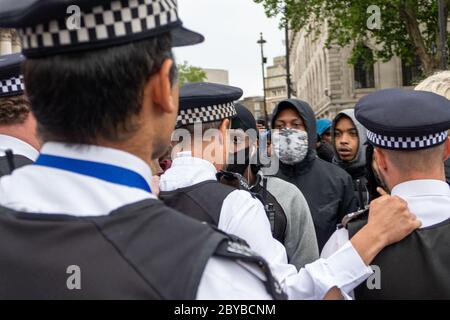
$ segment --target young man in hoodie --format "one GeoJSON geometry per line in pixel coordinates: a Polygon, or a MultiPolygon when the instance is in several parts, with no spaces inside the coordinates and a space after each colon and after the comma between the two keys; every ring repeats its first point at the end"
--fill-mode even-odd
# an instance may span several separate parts
{"type": "Polygon", "coordinates": [[[313,110],[306,102],[294,99],[288,99],[279,103],[273,113],[272,128],[275,129],[272,136],[274,154],[280,159],[280,169],[277,176],[296,185],[301,190],[309,205],[313,219],[320,251],[335,229],[337,225],[345,215],[357,209],[357,200],[354,194],[352,180],[350,176],[342,169],[317,157],[316,150],[317,137],[315,116],[313,110]]]}
{"type": "Polygon", "coordinates": [[[366,171],[366,146],[367,136],[366,129],[356,120],[353,109],[347,109],[337,114],[333,121],[331,133],[332,135],[332,144],[334,151],[334,156],[332,162],[340,167],[350,174],[352,178],[355,195],[358,200],[358,209],[363,209],[368,203],[368,197],[366,171]]]}
{"type": "Polygon", "coordinates": [[[249,191],[258,195],[265,206],[267,215],[270,217],[273,236],[285,246],[289,263],[294,265],[298,269],[318,259],[318,246],[312,218],[306,199],[296,186],[277,177],[263,174],[260,170],[262,166],[258,156],[263,151],[257,149],[258,141],[256,136],[257,124],[253,115],[247,108],[240,104],[235,103],[237,116],[232,120],[231,125],[232,132],[237,138],[233,140],[236,151],[234,159],[239,159],[240,155],[246,162],[241,164],[229,164],[225,170],[240,174],[245,178],[249,186],[249,191]]]}
{"type": "Polygon", "coordinates": [[[331,145],[331,133],[332,121],[328,119],[320,119],[316,121],[316,129],[318,138],[317,145],[317,153],[318,157],[328,162],[332,162],[333,156],[334,156],[333,149],[331,145]]]}

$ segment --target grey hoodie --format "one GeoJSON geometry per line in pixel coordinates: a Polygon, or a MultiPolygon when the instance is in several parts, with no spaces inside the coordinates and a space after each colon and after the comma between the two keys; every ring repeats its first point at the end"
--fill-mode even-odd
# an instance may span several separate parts
{"type": "Polygon", "coordinates": [[[277,200],[281,206],[287,218],[287,222],[284,243],[289,260],[289,263],[295,265],[298,270],[308,264],[313,262],[319,258],[319,251],[313,221],[309,207],[305,198],[299,189],[294,185],[276,177],[271,176],[267,176],[267,189],[277,200]]]}
{"type": "Polygon", "coordinates": [[[354,113],[354,109],[345,109],[336,115],[332,123],[331,133],[333,150],[334,150],[334,156],[332,162],[346,171],[352,176],[355,194],[358,200],[358,206],[360,209],[368,204],[367,177],[366,176],[366,153],[367,131],[357,120],[354,113]],[[351,119],[357,130],[359,141],[359,145],[356,157],[351,161],[345,161],[341,160],[336,148],[334,131],[337,123],[343,117],[347,117],[351,119]]]}

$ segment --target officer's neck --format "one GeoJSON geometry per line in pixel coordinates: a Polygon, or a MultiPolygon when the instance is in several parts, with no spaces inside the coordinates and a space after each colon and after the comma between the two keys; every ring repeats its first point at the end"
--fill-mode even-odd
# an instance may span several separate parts
{"type": "Polygon", "coordinates": [[[436,168],[427,172],[410,172],[406,174],[404,173],[395,174],[391,174],[388,179],[389,179],[388,184],[389,189],[392,190],[396,186],[402,183],[415,180],[431,180],[446,181],[444,166],[436,168]]]}
{"type": "Polygon", "coordinates": [[[0,134],[1,134],[13,137],[25,142],[30,145],[37,150],[39,150],[41,146],[36,133],[36,125],[32,123],[32,118],[28,117],[22,124],[6,125],[0,126],[0,134]]]}
{"type": "Polygon", "coordinates": [[[154,151],[152,144],[152,140],[147,137],[145,140],[141,135],[136,135],[125,140],[117,141],[111,141],[103,139],[98,139],[96,144],[102,147],[106,147],[115,149],[129,153],[141,159],[150,166],[152,165],[152,156],[154,151]]]}

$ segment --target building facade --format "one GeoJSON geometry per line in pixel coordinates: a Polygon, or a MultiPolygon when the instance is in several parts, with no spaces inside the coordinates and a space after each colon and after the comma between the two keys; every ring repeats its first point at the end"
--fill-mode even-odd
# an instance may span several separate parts
{"type": "Polygon", "coordinates": [[[202,69],[206,74],[207,78],[204,80],[207,82],[216,83],[218,84],[229,85],[229,74],[227,70],[202,68],[202,69]]]}
{"type": "Polygon", "coordinates": [[[246,97],[239,101],[239,103],[240,103],[246,107],[254,115],[255,119],[265,118],[264,109],[264,97],[262,96],[254,96],[252,97],[246,97]]]}
{"type": "MultiPolygon", "coordinates": [[[[323,23],[320,27],[320,35],[313,32],[309,34],[304,30],[290,34],[290,54],[292,78],[297,97],[308,102],[312,107],[318,118],[332,118],[340,111],[347,108],[352,108],[360,98],[369,93],[382,89],[396,87],[411,87],[415,79],[421,75],[420,66],[418,62],[410,66],[406,65],[400,58],[395,57],[388,62],[378,61],[372,65],[367,66],[366,61],[360,60],[355,66],[348,63],[351,56],[351,48],[334,46],[327,48],[325,43],[328,36],[326,23],[323,23]]],[[[371,52],[371,43],[365,48],[371,52]]]]}
{"type": "Polygon", "coordinates": [[[265,84],[266,90],[265,89],[266,97],[267,109],[268,114],[272,114],[272,112],[278,103],[283,100],[287,98],[286,66],[286,60],[285,56],[278,56],[273,59],[273,65],[267,67],[266,70],[265,84]]]}
{"type": "Polygon", "coordinates": [[[16,31],[12,29],[0,29],[0,55],[2,55],[21,52],[21,49],[20,40],[16,31]]]}

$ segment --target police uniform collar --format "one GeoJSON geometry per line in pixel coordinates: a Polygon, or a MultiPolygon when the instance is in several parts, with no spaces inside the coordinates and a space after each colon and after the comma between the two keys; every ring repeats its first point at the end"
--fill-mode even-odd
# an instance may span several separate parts
{"type": "Polygon", "coordinates": [[[177,127],[199,123],[205,123],[219,121],[228,118],[233,118],[236,114],[234,102],[241,97],[243,93],[240,88],[225,85],[210,83],[188,83],[180,89],[180,108],[177,120],[177,127]]]}
{"type": "Polygon", "coordinates": [[[8,149],[11,149],[15,155],[20,155],[25,157],[33,161],[35,161],[39,154],[37,150],[29,144],[24,141],[14,137],[7,135],[0,134],[0,156],[3,156],[5,151],[8,149]]]}
{"type": "Polygon", "coordinates": [[[133,171],[137,173],[144,178],[148,185],[152,185],[152,173],[149,165],[139,158],[127,152],[116,149],[106,147],[90,145],[68,144],[53,142],[46,142],[41,149],[41,154],[46,155],[50,155],[74,159],[103,163],[119,167],[133,171]]]}
{"type": "Polygon", "coordinates": [[[199,43],[204,40],[203,36],[182,27],[182,23],[178,16],[177,0],[74,0],[69,2],[62,0],[28,0],[24,1],[6,0],[2,2],[0,13],[0,27],[18,29],[21,40],[24,55],[28,57],[37,57],[113,46],[157,36],[168,32],[172,33],[172,46],[181,46],[199,43]]]}
{"type": "Polygon", "coordinates": [[[24,90],[24,86],[23,77],[21,73],[21,63],[24,59],[22,55],[18,53],[14,54],[11,54],[0,56],[0,97],[12,96],[21,95],[24,90]]]}
{"type": "Polygon", "coordinates": [[[447,131],[450,127],[450,101],[444,97],[430,92],[395,89],[386,89],[368,95],[362,98],[357,104],[355,108],[355,115],[357,119],[367,130],[367,136],[369,141],[375,146],[386,149],[401,150],[415,150],[429,148],[443,143],[447,138],[447,131]]]}
{"type": "Polygon", "coordinates": [[[419,180],[413,180],[404,182],[399,184],[392,188],[391,194],[394,196],[416,197],[431,196],[445,196],[450,197],[450,186],[446,182],[438,180],[428,179],[421,179],[419,180]]]}
{"type": "Polygon", "coordinates": [[[217,170],[213,164],[203,159],[197,157],[193,157],[191,151],[178,153],[172,163],[172,165],[160,178],[160,191],[172,191],[178,189],[189,187],[196,184],[211,180],[216,181],[216,176],[217,170]]]}

